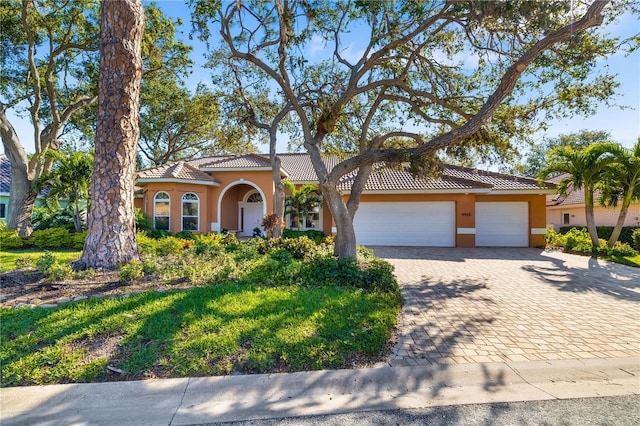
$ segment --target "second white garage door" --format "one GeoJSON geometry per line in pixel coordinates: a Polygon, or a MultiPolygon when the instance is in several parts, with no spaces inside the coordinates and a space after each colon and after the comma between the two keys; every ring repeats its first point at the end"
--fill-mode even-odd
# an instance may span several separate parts
{"type": "Polygon", "coordinates": [[[364,245],[414,246],[455,247],[455,202],[377,202],[375,203],[361,203],[354,219],[354,225],[357,243],[364,245]]]}
{"type": "Polygon", "coordinates": [[[529,238],[528,227],[528,202],[477,202],[475,206],[476,214],[476,247],[527,247],[529,238]]]}

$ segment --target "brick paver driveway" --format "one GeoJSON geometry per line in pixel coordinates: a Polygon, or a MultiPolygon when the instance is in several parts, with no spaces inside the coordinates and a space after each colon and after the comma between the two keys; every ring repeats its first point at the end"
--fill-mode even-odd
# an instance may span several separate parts
{"type": "Polygon", "coordinates": [[[398,339],[389,362],[393,366],[431,364],[593,358],[612,358],[640,356],[640,270],[583,256],[532,249],[491,248],[483,249],[376,247],[375,253],[393,263],[405,300],[398,322],[398,339]]]}

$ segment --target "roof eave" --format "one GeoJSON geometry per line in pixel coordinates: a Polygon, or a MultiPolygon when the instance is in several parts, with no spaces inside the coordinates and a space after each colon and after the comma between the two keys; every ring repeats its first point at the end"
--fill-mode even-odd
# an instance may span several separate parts
{"type": "Polygon", "coordinates": [[[221,183],[211,181],[195,180],[184,179],[174,178],[138,178],[135,184],[141,185],[139,184],[153,183],[183,183],[201,185],[219,187],[221,183]]]}
{"type": "MultiPolygon", "coordinates": [[[[470,189],[417,189],[383,190],[364,190],[362,194],[469,194],[473,193],[478,194],[487,194],[491,192],[491,189],[479,188],[474,188],[470,189]]],[[[344,194],[349,194],[352,192],[349,190],[340,191],[344,194]]]]}

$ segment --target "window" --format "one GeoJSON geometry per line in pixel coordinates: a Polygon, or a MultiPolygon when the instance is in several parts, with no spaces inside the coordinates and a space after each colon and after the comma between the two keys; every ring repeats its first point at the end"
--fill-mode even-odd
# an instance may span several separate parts
{"type": "Polygon", "coordinates": [[[6,204],[2,203],[0,203],[0,218],[6,218],[6,204]]]}
{"type": "Polygon", "coordinates": [[[170,231],[170,198],[168,193],[164,192],[157,192],[154,198],[154,229],[161,230],[170,231]]]}
{"type": "Polygon", "coordinates": [[[192,193],[185,193],[182,198],[182,230],[191,231],[199,231],[199,199],[197,195],[192,193]]]}
{"type": "Polygon", "coordinates": [[[249,203],[262,203],[263,201],[261,196],[260,193],[256,192],[254,192],[247,197],[246,202],[249,203]]]}
{"type": "Polygon", "coordinates": [[[570,224],[570,214],[568,213],[564,213],[563,216],[563,225],[567,225],[570,224]]]}
{"type": "Polygon", "coordinates": [[[309,205],[310,208],[305,219],[298,216],[300,215],[294,213],[287,215],[288,226],[295,229],[304,230],[322,230],[322,200],[318,203],[313,203],[309,205]]]}

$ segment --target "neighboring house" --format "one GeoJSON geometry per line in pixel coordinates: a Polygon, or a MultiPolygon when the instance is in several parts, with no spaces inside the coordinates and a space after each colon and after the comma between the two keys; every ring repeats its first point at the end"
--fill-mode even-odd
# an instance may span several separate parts
{"type": "MultiPolygon", "coordinates": [[[[556,194],[547,196],[547,226],[556,230],[565,226],[575,226],[582,227],[586,226],[586,221],[584,197],[584,191],[581,189],[577,189],[570,185],[566,195],[556,194]]],[[[594,213],[596,226],[615,226],[620,212],[620,206],[616,207],[604,207],[599,204],[600,192],[596,191],[594,194],[594,213]]],[[[636,201],[630,205],[624,224],[626,226],[640,226],[640,202],[636,201]]],[[[558,183],[568,174],[561,174],[548,180],[551,182],[558,183]]]]}
{"type": "Polygon", "coordinates": [[[6,155],[2,154],[0,157],[0,220],[6,220],[8,212],[9,197],[11,180],[10,169],[10,163],[6,155]]]}
{"type": "MultiPolygon", "coordinates": [[[[441,178],[413,178],[406,170],[379,167],[371,176],[362,195],[354,223],[358,244],[370,245],[461,247],[492,246],[543,246],[546,229],[545,204],[547,194],[556,193],[553,183],[542,188],[532,179],[447,165],[441,178]]],[[[140,171],[136,183],[141,189],[135,204],[154,220],[155,227],[175,233],[184,230],[202,233],[226,229],[237,232],[240,236],[251,236],[254,228],[260,226],[263,215],[273,212],[274,190],[269,156],[248,154],[209,157],[166,165],[140,171]]],[[[281,154],[281,176],[297,185],[318,182],[308,154],[281,154]]],[[[323,202],[303,224],[305,229],[316,229],[328,234],[336,233],[336,228],[327,206],[323,202]]],[[[348,195],[353,176],[347,176],[340,183],[341,192],[348,195]]],[[[336,157],[328,157],[325,161],[329,170],[337,163],[336,157]]]]}

